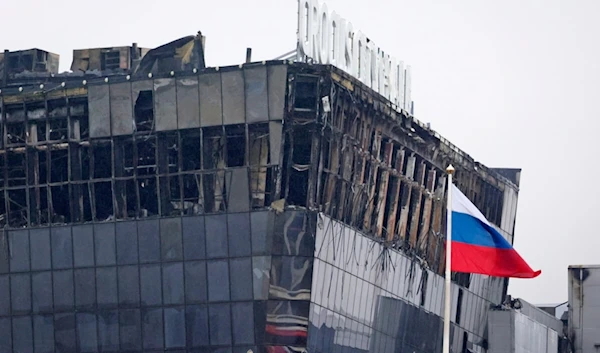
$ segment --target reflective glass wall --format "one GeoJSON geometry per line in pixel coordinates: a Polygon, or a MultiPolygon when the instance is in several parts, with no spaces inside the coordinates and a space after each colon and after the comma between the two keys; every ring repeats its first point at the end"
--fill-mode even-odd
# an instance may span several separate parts
{"type": "MultiPolygon", "coordinates": [[[[431,272],[424,261],[384,247],[380,243],[336,221],[320,214],[317,230],[311,305],[308,352],[398,352],[437,353],[441,351],[442,342],[444,290],[443,277],[431,272]]],[[[487,345],[485,340],[488,308],[502,299],[503,283],[501,279],[474,275],[468,288],[453,284],[451,343],[453,352],[462,352],[468,349],[482,352],[487,345]]]]}
{"type": "Polygon", "coordinates": [[[0,352],[38,353],[63,352],[233,352],[276,352],[306,345],[314,244],[314,224],[304,212],[288,212],[277,215],[272,212],[247,212],[214,215],[168,218],[10,231],[1,234],[0,245],[0,352]]]}

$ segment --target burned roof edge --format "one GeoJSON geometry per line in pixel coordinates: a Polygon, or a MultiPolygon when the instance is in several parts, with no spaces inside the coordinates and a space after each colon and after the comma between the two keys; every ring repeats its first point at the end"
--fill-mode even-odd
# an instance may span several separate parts
{"type": "Polygon", "coordinates": [[[333,79],[352,91],[358,86],[362,92],[367,92],[371,100],[376,100],[378,105],[383,109],[388,117],[392,119],[394,124],[403,130],[407,127],[418,136],[429,141],[433,140],[440,146],[444,153],[451,155],[451,159],[465,168],[475,171],[484,178],[489,174],[518,192],[521,168],[490,168],[479,162],[445,138],[426,124],[417,119],[404,109],[397,109],[392,103],[357,79],[332,65],[319,65],[282,60],[271,60],[269,61],[255,62],[219,67],[194,68],[190,70],[165,72],[155,74],[150,72],[145,75],[135,75],[131,72],[110,72],[99,71],[77,72],[69,72],[58,74],[49,74],[44,77],[31,73],[23,74],[18,82],[14,79],[5,87],[0,88],[0,96],[29,95],[23,100],[36,99],[30,96],[37,96],[41,98],[49,92],[64,89],[73,89],[80,94],[85,94],[85,86],[119,82],[138,81],[154,78],[188,77],[195,75],[240,70],[265,65],[287,65],[301,71],[305,70],[322,75],[329,73],[333,79]]]}

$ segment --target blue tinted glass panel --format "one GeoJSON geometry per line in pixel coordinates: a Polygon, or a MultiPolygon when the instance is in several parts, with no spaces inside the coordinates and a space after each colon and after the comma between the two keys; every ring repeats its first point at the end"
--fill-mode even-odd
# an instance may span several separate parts
{"type": "MultiPolygon", "coordinates": [[[[9,252],[7,247],[3,247],[5,248],[0,248],[0,273],[4,274],[9,272],[9,252]]],[[[0,244],[8,244],[8,236],[6,232],[0,232],[0,244]]]]}
{"type": "Polygon", "coordinates": [[[231,299],[235,301],[240,300],[253,300],[252,269],[252,259],[248,257],[245,258],[230,259],[231,292],[231,299]]]}
{"type": "Polygon", "coordinates": [[[183,268],[183,263],[170,263],[168,264],[163,264],[163,303],[166,305],[179,304],[183,304],[184,300],[183,268]]]}
{"type": "Polygon", "coordinates": [[[142,306],[151,306],[158,305],[162,304],[161,271],[160,265],[148,265],[140,267],[140,276],[141,296],[142,306]]]}
{"type": "Polygon", "coordinates": [[[0,334],[0,347],[3,351],[10,352],[12,351],[12,323],[10,317],[0,317],[0,331],[3,334],[0,334]]]}
{"type": "Polygon", "coordinates": [[[38,353],[53,353],[55,344],[54,343],[54,319],[53,315],[46,315],[44,316],[34,316],[33,321],[34,344],[35,352],[38,353]]]}
{"type": "Polygon", "coordinates": [[[48,228],[43,228],[41,229],[31,229],[30,232],[31,265],[31,270],[47,270],[51,269],[51,255],[50,236],[50,232],[48,228]]]}
{"type": "MultiPolygon", "coordinates": [[[[10,298],[10,281],[8,275],[0,276],[0,298],[10,298]]],[[[10,314],[10,301],[5,299],[6,300],[0,300],[0,316],[6,316],[10,314]]]]}
{"type": "Polygon", "coordinates": [[[213,260],[207,262],[208,288],[208,297],[209,301],[230,301],[229,275],[229,268],[227,260],[213,260]]]}
{"type": "Polygon", "coordinates": [[[164,320],[165,344],[166,348],[181,348],[185,347],[186,343],[185,311],[183,307],[177,308],[164,308],[164,320]]]}
{"type": "Polygon", "coordinates": [[[163,313],[162,309],[158,308],[159,309],[151,309],[143,310],[142,313],[143,317],[142,321],[143,329],[143,346],[144,350],[157,349],[163,350],[163,313]]]}
{"type": "Polygon", "coordinates": [[[106,223],[104,224],[95,224],[94,226],[96,265],[99,266],[116,265],[116,255],[115,232],[115,227],[114,223],[106,223]]]}
{"type": "Polygon", "coordinates": [[[24,272],[30,270],[29,251],[29,236],[28,231],[9,231],[9,240],[11,256],[10,259],[10,268],[11,272],[24,272]]]}
{"type": "Polygon", "coordinates": [[[161,250],[162,254],[162,259],[166,261],[177,260],[183,260],[182,233],[181,217],[174,218],[160,219],[161,250]]]}
{"type": "Polygon", "coordinates": [[[227,219],[228,217],[229,251],[229,256],[234,257],[247,256],[251,256],[251,240],[250,217],[249,213],[240,213],[236,214],[228,214],[227,219]]]}
{"type": "Polygon", "coordinates": [[[208,258],[228,257],[227,230],[227,215],[212,215],[205,218],[206,226],[206,243],[207,241],[206,249],[208,258]]]}
{"type": "Polygon", "coordinates": [[[138,307],[140,298],[138,266],[123,266],[118,269],[119,302],[119,304],[126,307],[128,306],[133,307],[131,306],[138,307]]]}
{"type": "Polygon", "coordinates": [[[233,340],[234,345],[245,345],[254,344],[254,321],[253,302],[242,302],[240,303],[232,303],[233,340]]]}
{"type": "Polygon", "coordinates": [[[160,261],[160,249],[159,226],[158,220],[146,220],[138,222],[139,260],[144,263],[160,261]]]}
{"type": "Polygon", "coordinates": [[[184,256],[186,260],[206,259],[206,238],[204,226],[204,217],[184,217],[182,223],[182,227],[184,247],[184,256]]]}
{"type": "Polygon", "coordinates": [[[92,352],[97,352],[97,344],[98,346],[97,334],[96,315],[89,313],[78,313],[76,317],[77,323],[77,340],[78,344],[79,352],[83,352],[87,353],[92,352]]]}
{"type": "Polygon", "coordinates": [[[12,322],[13,342],[13,347],[16,352],[33,352],[33,341],[32,322],[30,316],[26,316],[22,317],[14,317],[12,322]]]}
{"type": "Polygon", "coordinates": [[[268,226],[269,216],[268,212],[251,212],[251,228],[252,250],[253,255],[266,255],[270,254],[271,244],[271,236],[267,233],[268,226]]]}
{"type": "Polygon", "coordinates": [[[47,312],[52,312],[53,308],[53,297],[52,274],[51,272],[43,272],[39,273],[32,273],[32,308],[34,313],[47,312]]]}
{"type": "Polygon", "coordinates": [[[90,267],[94,266],[95,255],[94,254],[94,242],[93,225],[84,225],[82,226],[76,226],[72,228],[73,241],[74,263],[75,267],[90,267]]]}
{"type": "Polygon", "coordinates": [[[121,350],[132,350],[136,351],[141,349],[141,324],[140,309],[131,309],[129,310],[123,310],[119,311],[120,336],[121,350]]]}
{"type": "Polygon", "coordinates": [[[229,304],[210,304],[209,308],[210,336],[210,341],[211,345],[231,345],[232,341],[231,334],[231,321],[230,308],[229,304]]]}
{"type": "Polygon", "coordinates": [[[116,306],[118,301],[117,294],[117,272],[116,268],[113,267],[109,268],[97,268],[96,271],[97,297],[97,302],[99,307],[112,307],[116,306]]]}
{"type": "Polygon", "coordinates": [[[120,339],[119,330],[119,317],[117,309],[112,311],[100,311],[98,314],[98,335],[99,347],[101,352],[111,352],[119,350],[119,343],[120,339]]]}
{"type": "Polygon", "coordinates": [[[136,264],[138,261],[138,249],[137,226],[135,222],[120,222],[116,224],[117,259],[117,263],[121,265],[132,264],[136,264]]]}
{"type": "Polygon", "coordinates": [[[96,295],[95,272],[93,268],[91,269],[79,269],[74,271],[75,297],[75,304],[78,309],[88,310],[94,308],[96,303],[96,295]]]}
{"type": "Polygon", "coordinates": [[[186,301],[187,303],[200,302],[205,302],[207,298],[206,264],[205,261],[197,261],[193,262],[185,262],[185,287],[186,301]]]}
{"type": "Polygon", "coordinates": [[[71,227],[59,227],[55,228],[51,228],[52,261],[53,267],[55,269],[63,269],[72,268],[73,264],[73,257],[72,246],[71,231],[71,227]]]}
{"type": "Polygon", "coordinates": [[[208,314],[207,307],[204,305],[198,305],[196,306],[188,306],[186,310],[186,318],[187,336],[188,346],[194,348],[208,346],[209,344],[209,337],[208,314]]]}
{"type": "Polygon", "coordinates": [[[11,272],[22,272],[29,271],[30,267],[29,256],[29,236],[28,231],[9,231],[9,241],[11,254],[10,263],[10,268],[11,272]]]}
{"type": "Polygon", "coordinates": [[[11,275],[11,297],[12,311],[13,315],[18,314],[25,314],[30,313],[31,309],[31,290],[30,275],[26,274],[21,274],[17,275],[11,275]]]}
{"type": "Polygon", "coordinates": [[[56,345],[56,353],[71,353],[77,351],[76,342],[76,337],[75,326],[76,328],[75,314],[71,313],[66,314],[56,314],[54,317],[55,339],[56,345]]]}
{"type": "Polygon", "coordinates": [[[72,310],[74,303],[73,270],[64,270],[62,271],[54,271],[53,274],[54,310],[59,311],[72,310]]]}

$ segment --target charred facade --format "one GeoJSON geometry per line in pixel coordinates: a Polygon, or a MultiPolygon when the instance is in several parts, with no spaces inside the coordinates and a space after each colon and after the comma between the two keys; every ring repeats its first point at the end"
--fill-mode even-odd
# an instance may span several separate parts
{"type": "MultiPolygon", "coordinates": [[[[406,112],[399,111],[367,87],[334,67],[283,61],[249,63],[233,67],[205,68],[201,37],[187,37],[148,52],[135,67],[124,66],[110,72],[86,70],[62,75],[8,75],[0,92],[1,125],[0,158],[0,295],[11,300],[0,305],[0,332],[12,332],[0,339],[5,351],[68,352],[155,352],[168,349],[180,352],[264,352],[405,352],[437,352],[441,346],[444,257],[446,165],[455,165],[457,185],[512,243],[520,170],[487,169],[406,112]]],[[[507,282],[502,279],[456,274],[453,316],[453,351],[487,350],[487,308],[504,300],[507,282]]]]}

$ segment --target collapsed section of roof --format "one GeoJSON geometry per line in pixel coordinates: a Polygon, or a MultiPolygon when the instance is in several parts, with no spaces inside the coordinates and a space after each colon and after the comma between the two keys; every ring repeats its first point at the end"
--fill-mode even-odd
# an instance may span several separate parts
{"type": "Polygon", "coordinates": [[[187,36],[163,45],[149,51],[142,59],[134,74],[136,77],[145,76],[150,73],[157,74],[173,71],[186,71],[205,68],[204,47],[205,38],[200,32],[195,36],[187,36]]]}

